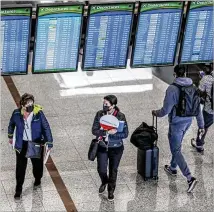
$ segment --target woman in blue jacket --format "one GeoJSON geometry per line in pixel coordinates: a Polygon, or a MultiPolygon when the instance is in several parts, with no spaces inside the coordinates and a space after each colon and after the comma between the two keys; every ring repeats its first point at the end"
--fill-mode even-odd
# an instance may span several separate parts
{"type": "MultiPolygon", "coordinates": [[[[43,112],[42,111],[42,107],[34,104],[34,99],[33,95],[29,94],[25,94],[21,97],[20,104],[20,108],[16,109],[13,113],[9,123],[8,129],[8,133],[9,143],[12,144],[15,139],[14,149],[16,150],[16,189],[15,193],[14,198],[18,200],[21,198],[22,191],[22,187],[24,182],[27,164],[27,160],[26,156],[28,145],[28,140],[39,144],[43,144],[46,142],[49,151],[53,146],[53,140],[49,124],[43,112]]],[[[33,166],[33,173],[35,180],[34,187],[38,187],[41,183],[41,179],[43,175],[43,148],[42,150],[40,158],[30,158],[33,166]]]]}
{"type": "Polygon", "coordinates": [[[105,190],[108,183],[108,200],[113,202],[114,198],[114,192],[116,185],[116,183],[118,168],[124,150],[123,139],[128,138],[128,127],[125,116],[119,109],[116,105],[117,105],[117,97],[113,95],[109,95],[104,97],[103,106],[103,110],[98,111],[95,117],[92,129],[92,134],[96,136],[97,138],[101,137],[104,139],[99,144],[98,152],[97,157],[97,169],[102,183],[99,189],[99,193],[102,194],[105,190]],[[100,125],[100,118],[105,114],[113,115],[120,121],[124,121],[124,127],[122,132],[118,132],[114,129],[107,132],[102,129],[100,125]],[[108,143],[104,140],[108,132],[108,143]],[[107,172],[108,160],[109,162],[109,177],[107,172]]]}

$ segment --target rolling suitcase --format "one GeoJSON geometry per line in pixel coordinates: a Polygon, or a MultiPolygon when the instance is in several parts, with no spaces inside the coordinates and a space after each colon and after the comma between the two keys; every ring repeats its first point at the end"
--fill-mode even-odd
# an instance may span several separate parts
{"type": "MultiPolygon", "coordinates": [[[[143,150],[138,148],[137,157],[137,169],[139,174],[143,177],[145,181],[149,179],[153,179],[158,180],[158,173],[159,155],[159,149],[157,146],[157,142],[156,140],[153,147],[149,149],[145,149],[143,150]]],[[[157,116],[156,118],[156,132],[157,130],[157,116]]],[[[153,127],[154,125],[154,121],[155,117],[153,117],[153,127]]]]}

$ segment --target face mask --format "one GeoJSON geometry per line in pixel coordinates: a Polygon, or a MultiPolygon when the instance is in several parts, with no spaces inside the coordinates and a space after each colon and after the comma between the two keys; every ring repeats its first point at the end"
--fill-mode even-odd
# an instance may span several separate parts
{"type": "Polygon", "coordinates": [[[34,107],[34,105],[32,105],[27,107],[26,108],[26,112],[31,113],[33,111],[34,107]]]}
{"type": "Polygon", "coordinates": [[[110,106],[103,105],[103,110],[104,112],[108,112],[110,108],[110,106]]]}

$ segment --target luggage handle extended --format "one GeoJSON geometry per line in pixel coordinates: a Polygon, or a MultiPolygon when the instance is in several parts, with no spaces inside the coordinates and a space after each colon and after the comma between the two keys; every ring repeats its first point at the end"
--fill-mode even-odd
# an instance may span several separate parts
{"type": "MultiPolygon", "coordinates": [[[[157,139],[154,143],[154,145],[152,149],[151,162],[151,173],[150,174],[152,178],[154,177],[153,173],[155,165],[154,164],[154,147],[157,146],[157,139]]],[[[153,124],[152,124],[157,134],[157,116],[154,116],[153,114],[153,124]]]]}
{"type": "Polygon", "coordinates": [[[152,125],[155,129],[155,130],[157,134],[157,116],[154,116],[153,114],[153,120],[152,125]]]}
{"type": "MultiPolygon", "coordinates": [[[[158,129],[157,126],[158,126],[157,121],[157,116],[154,116],[153,114],[153,121],[152,126],[154,127],[156,134],[158,129]]],[[[157,139],[154,143],[154,146],[157,146],[157,139]]]]}

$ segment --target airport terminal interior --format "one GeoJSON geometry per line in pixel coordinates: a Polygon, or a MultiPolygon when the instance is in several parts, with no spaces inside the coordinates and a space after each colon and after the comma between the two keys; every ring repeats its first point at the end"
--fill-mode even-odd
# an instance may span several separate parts
{"type": "Polygon", "coordinates": [[[0,173],[0,211],[28,211],[113,212],[163,212],[167,211],[184,212],[196,211],[209,212],[214,211],[214,125],[211,126],[206,136],[203,154],[198,152],[191,145],[191,139],[196,137],[198,128],[195,117],[191,126],[184,137],[182,145],[182,151],[192,174],[198,182],[193,192],[187,193],[188,186],[187,181],[179,169],[176,177],[168,175],[164,170],[164,166],[170,163],[171,157],[168,136],[169,125],[167,116],[157,119],[157,128],[158,136],[157,145],[159,149],[158,179],[145,180],[137,171],[137,149],[130,141],[131,136],[135,129],[143,122],[152,125],[152,110],[161,109],[167,88],[174,80],[174,66],[178,64],[184,64],[188,75],[197,86],[200,80],[199,75],[203,69],[204,65],[212,65],[213,57],[213,1],[172,1],[167,3],[163,1],[109,1],[97,1],[1,1],[1,122],[0,173]],[[13,112],[19,105],[20,96],[26,93],[32,94],[35,98],[35,103],[41,105],[44,113],[50,125],[53,137],[53,147],[45,166],[40,188],[35,189],[31,163],[29,159],[22,194],[22,198],[18,201],[14,200],[16,181],[16,154],[8,140],[8,124],[13,112]],[[103,108],[103,98],[110,93],[117,97],[119,110],[125,114],[129,129],[129,135],[124,141],[124,152],[118,170],[117,184],[114,194],[114,201],[109,201],[107,189],[103,194],[98,194],[101,183],[97,168],[97,160],[89,161],[88,156],[89,147],[93,138],[92,127],[96,113],[103,108]],[[198,35],[197,27],[204,29],[198,35]],[[164,46],[159,48],[156,44],[164,46]],[[201,35],[201,39],[196,38],[201,35]]]}

